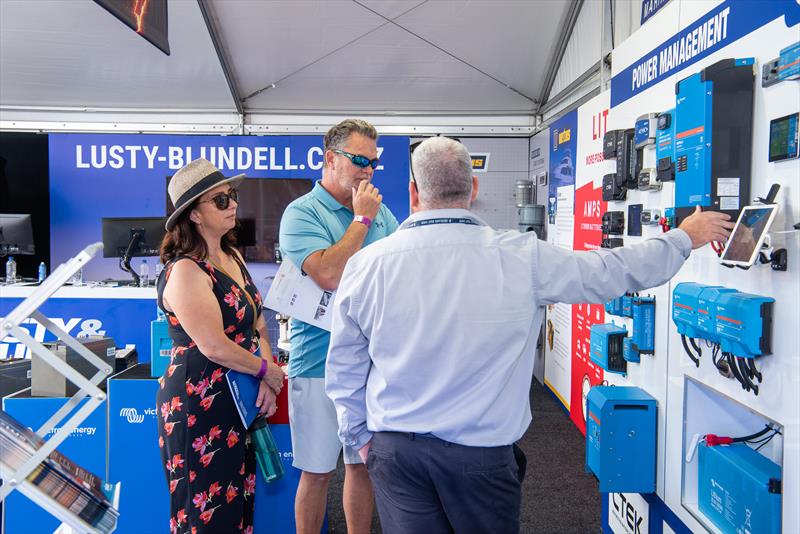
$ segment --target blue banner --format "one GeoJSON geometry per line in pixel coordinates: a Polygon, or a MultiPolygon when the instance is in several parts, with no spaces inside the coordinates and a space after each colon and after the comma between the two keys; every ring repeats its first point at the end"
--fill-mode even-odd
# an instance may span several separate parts
{"type": "MultiPolygon", "coordinates": [[[[50,134],[49,139],[51,214],[51,262],[54,266],[65,261],[89,243],[101,240],[101,218],[106,217],[145,217],[164,216],[166,209],[166,179],[192,159],[205,156],[226,175],[245,173],[249,178],[322,179],[322,136],[208,136],[81,134],[50,134]]],[[[405,136],[385,136],[378,139],[378,151],[381,162],[374,175],[373,182],[381,191],[385,203],[400,221],[409,215],[408,187],[409,175],[409,138],[405,136]]],[[[83,271],[87,280],[128,277],[119,268],[115,258],[95,258],[83,271]]]]}
{"type": "Polygon", "coordinates": [[[666,5],[670,0],[642,0],[641,17],[640,24],[644,24],[647,20],[666,5]]]}
{"type": "Polygon", "coordinates": [[[727,0],[614,76],[611,82],[611,107],[616,106],[713,53],[718,51],[779,17],[785,17],[784,21],[787,27],[792,27],[800,22],[800,5],[794,0],[727,0]]]}
{"type": "Polygon", "coordinates": [[[577,147],[577,110],[570,112],[553,123],[550,128],[551,146],[548,192],[548,215],[550,224],[555,224],[555,217],[557,206],[558,188],[575,184],[575,171],[577,147]]]}
{"type": "MultiPolygon", "coordinates": [[[[139,362],[149,362],[151,358],[150,349],[150,321],[156,318],[156,299],[139,299],[51,298],[39,308],[42,313],[74,337],[82,337],[90,335],[103,335],[112,337],[119,348],[129,344],[136,344],[139,362]]],[[[0,358],[29,357],[29,350],[14,338],[6,337],[0,345],[0,358]]],[[[34,320],[28,319],[21,326],[28,330],[32,337],[41,342],[55,340],[55,336],[34,320]]],[[[18,298],[2,298],[0,302],[0,317],[3,317],[17,306],[24,299],[18,298]]]]}

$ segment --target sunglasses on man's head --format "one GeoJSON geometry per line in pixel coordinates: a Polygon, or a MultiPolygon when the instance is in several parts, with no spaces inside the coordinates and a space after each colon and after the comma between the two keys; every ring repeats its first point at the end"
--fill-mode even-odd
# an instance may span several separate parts
{"type": "Polygon", "coordinates": [[[337,149],[331,149],[335,153],[341,155],[349,159],[352,164],[360,168],[365,168],[369,165],[372,169],[376,169],[380,162],[379,157],[371,160],[365,156],[360,155],[356,155],[337,149]]]}
{"type": "Polygon", "coordinates": [[[213,202],[216,207],[220,210],[224,210],[228,209],[231,200],[238,202],[238,189],[232,189],[226,193],[220,193],[207,200],[198,202],[199,203],[209,202],[213,202]]]}

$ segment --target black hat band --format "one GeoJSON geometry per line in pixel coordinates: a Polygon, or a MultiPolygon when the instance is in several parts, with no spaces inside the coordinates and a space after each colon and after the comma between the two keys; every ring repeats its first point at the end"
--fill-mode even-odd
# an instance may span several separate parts
{"type": "Polygon", "coordinates": [[[216,171],[211,173],[195,184],[180,196],[175,204],[175,209],[178,209],[191,199],[200,194],[213,187],[216,183],[221,182],[227,179],[220,171],[216,171]]]}

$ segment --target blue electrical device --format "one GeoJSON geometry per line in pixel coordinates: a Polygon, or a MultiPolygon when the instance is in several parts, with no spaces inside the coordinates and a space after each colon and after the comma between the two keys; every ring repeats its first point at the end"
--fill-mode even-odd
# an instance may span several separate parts
{"type": "Polygon", "coordinates": [[[633,320],[632,333],[632,347],[637,353],[654,354],[655,312],[655,297],[637,297],[632,298],[632,316],[633,320]]]}
{"type": "Polygon", "coordinates": [[[600,492],[651,493],[655,491],[656,469],[657,401],[639,387],[596,386],[591,388],[587,396],[586,445],[586,469],[598,478],[600,492]]]}
{"type": "Polygon", "coordinates": [[[734,443],[729,445],[709,446],[703,443],[699,445],[698,502],[700,511],[724,534],[756,533],[761,534],[778,534],[781,530],[781,467],[743,443],[734,443]]]}
{"type": "Polygon", "coordinates": [[[623,356],[623,341],[627,336],[627,331],[625,327],[616,325],[612,323],[592,325],[590,331],[590,360],[596,365],[610,372],[620,373],[624,374],[627,370],[627,363],[623,356]]]}
{"type": "Polygon", "coordinates": [[[161,377],[164,373],[169,365],[171,360],[172,341],[168,333],[168,322],[164,320],[151,321],[151,377],[161,377]]]}
{"type": "Polygon", "coordinates": [[[709,287],[695,282],[684,282],[676,285],[673,292],[672,318],[677,328],[679,334],[683,335],[689,338],[700,338],[704,337],[698,325],[697,311],[699,298],[703,290],[709,287]]]}
{"type": "Polygon", "coordinates": [[[622,316],[622,297],[618,297],[605,303],[605,312],[611,315],[622,316]]]}
{"type": "Polygon", "coordinates": [[[780,51],[778,62],[778,79],[782,81],[787,80],[791,80],[800,78],[800,42],[796,42],[780,51]]]}
{"type": "Polygon", "coordinates": [[[737,217],[741,208],[750,202],[750,187],[753,119],[753,101],[755,74],[753,58],[722,60],[676,83],[675,132],[675,201],[677,224],[692,212],[695,206],[707,207],[737,217]]]}
{"type": "Polygon", "coordinates": [[[671,181],[675,179],[674,153],[675,127],[675,108],[660,113],[657,119],[656,144],[656,162],[657,180],[662,182],[667,181],[671,181]]]}
{"type": "Polygon", "coordinates": [[[626,294],[621,297],[621,305],[622,309],[620,314],[625,317],[632,317],[633,312],[632,309],[632,296],[626,294]]]}
{"type": "Polygon", "coordinates": [[[706,286],[701,291],[697,300],[697,324],[698,330],[703,333],[698,337],[702,337],[712,343],[719,343],[720,339],[717,333],[717,318],[718,314],[717,305],[717,301],[721,294],[730,293],[736,293],[736,289],[727,288],[719,286],[706,286]]]}
{"type": "Polygon", "coordinates": [[[655,113],[648,113],[637,118],[635,122],[634,133],[634,144],[635,148],[639,149],[655,142],[656,138],[657,126],[656,120],[658,115],[655,113]]]}
{"type": "Polygon", "coordinates": [[[716,300],[716,330],[722,351],[741,357],[753,358],[762,355],[771,354],[771,341],[773,306],[775,302],[773,298],[737,292],[721,293],[716,300]]]}
{"type": "Polygon", "coordinates": [[[640,363],[640,357],[639,353],[633,346],[632,342],[632,338],[628,337],[623,339],[623,358],[626,362],[633,363],[640,363]]]}

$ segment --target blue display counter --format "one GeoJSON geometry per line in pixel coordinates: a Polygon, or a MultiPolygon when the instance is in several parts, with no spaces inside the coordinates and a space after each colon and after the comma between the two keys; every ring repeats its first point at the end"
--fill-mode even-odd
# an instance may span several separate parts
{"type": "MultiPolygon", "coordinates": [[[[113,338],[118,348],[132,343],[136,346],[139,362],[149,362],[151,357],[150,350],[150,321],[156,318],[156,288],[77,286],[61,288],[38,309],[74,337],[93,335],[105,335],[113,338]]],[[[0,286],[0,317],[4,317],[35,290],[36,286],[0,286]]],[[[0,341],[0,359],[28,357],[26,346],[9,337],[0,341]]],[[[32,319],[22,323],[38,341],[53,341],[55,337],[32,319]]]]}

